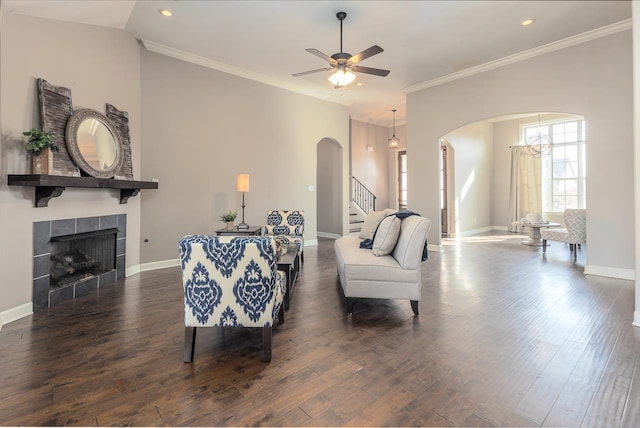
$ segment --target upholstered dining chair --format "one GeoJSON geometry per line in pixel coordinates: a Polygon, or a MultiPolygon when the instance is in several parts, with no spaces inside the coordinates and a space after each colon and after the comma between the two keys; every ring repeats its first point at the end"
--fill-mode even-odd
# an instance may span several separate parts
{"type": "Polygon", "coordinates": [[[271,236],[282,243],[297,242],[301,245],[299,252],[301,261],[304,262],[304,254],[303,250],[304,244],[304,240],[303,236],[304,230],[304,211],[294,210],[272,210],[267,212],[267,219],[263,235],[271,236]]]}
{"type": "Polygon", "coordinates": [[[193,361],[197,327],[262,327],[263,351],[263,361],[271,361],[272,328],[278,315],[280,323],[284,323],[283,297],[286,292],[285,274],[277,270],[276,244],[274,240],[268,237],[189,235],[179,241],[179,252],[182,271],[184,298],[184,318],[185,328],[184,361],[189,362],[193,361]]]}
{"type": "Polygon", "coordinates": [[[558,229],[552,228],[544,229],[540,231],[543,245],[543,253],[546,253],[547,240],[551,240],[561,242],[568,243],[570,250],[573,254],[574,261],[577,257],[577,247],[581,244],[586,242],[586,209],[566,209],[564,213],[564,221],[565,229],[558,229]]]}

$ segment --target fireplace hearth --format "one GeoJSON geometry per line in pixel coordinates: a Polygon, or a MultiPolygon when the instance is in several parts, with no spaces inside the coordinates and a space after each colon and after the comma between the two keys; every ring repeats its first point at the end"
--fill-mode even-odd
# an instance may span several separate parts
{"type": "Polygon", "coordinates": [[[75,298],[125,277],[126,237],[126,214],[47,221],[34,223],[34,235],[33,308],[34,312],[67,300],[75,298]]]}

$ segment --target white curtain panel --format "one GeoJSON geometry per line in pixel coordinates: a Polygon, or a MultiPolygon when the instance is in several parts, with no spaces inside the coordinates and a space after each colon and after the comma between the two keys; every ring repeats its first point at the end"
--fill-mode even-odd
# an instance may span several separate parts
{"type": "Polygon", "coordinates": [[[542,214],[542,197],[541,192],[542,188],[541,177],[541,163],[540,159],[530,155],[526,151],[525,147],[512,147],[509,205],[509,219],[508,230],[512,232],[518,232],[518,226],[511,225],[511,222],[520,220],[528,214],[542,214]]]}

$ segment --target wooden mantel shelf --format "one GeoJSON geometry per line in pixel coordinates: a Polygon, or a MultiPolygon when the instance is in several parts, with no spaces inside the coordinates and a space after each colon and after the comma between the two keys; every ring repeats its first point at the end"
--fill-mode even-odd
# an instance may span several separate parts
{"type": "Polygon", "coordinates": [[[47,207],[50,199],[60,196],[66,187],[85,188],[97,188],[120,189],[120,204],[126,204],[129,198],[137,195],[141,189],[158,189],[158,182],[152,181],[140,181],[108,179],[89,177],[79,177],[30,174],[32,175],[8,175],[8,185],[15,186],[28,186],[35,187],[35,199],[34,203],[35,207],[47,207]]]}

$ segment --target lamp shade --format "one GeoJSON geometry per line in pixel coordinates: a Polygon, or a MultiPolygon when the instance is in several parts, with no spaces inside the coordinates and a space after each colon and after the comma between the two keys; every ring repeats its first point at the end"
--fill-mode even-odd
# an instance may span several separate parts
{"type": "Polygon", "coordinates": [[[345,70],[341,69],[337,69],[328,79],[334,86],[338,87],[345,86],[351,83],[357,77],[348,69],[345,70]]]}
{"type": "Polygon", "coordinates": [[[237,191],[240,192],[248,192],[249,190],[249,178],[250,178],[249,174],[238,174],[237,179],[237,191]]]}

